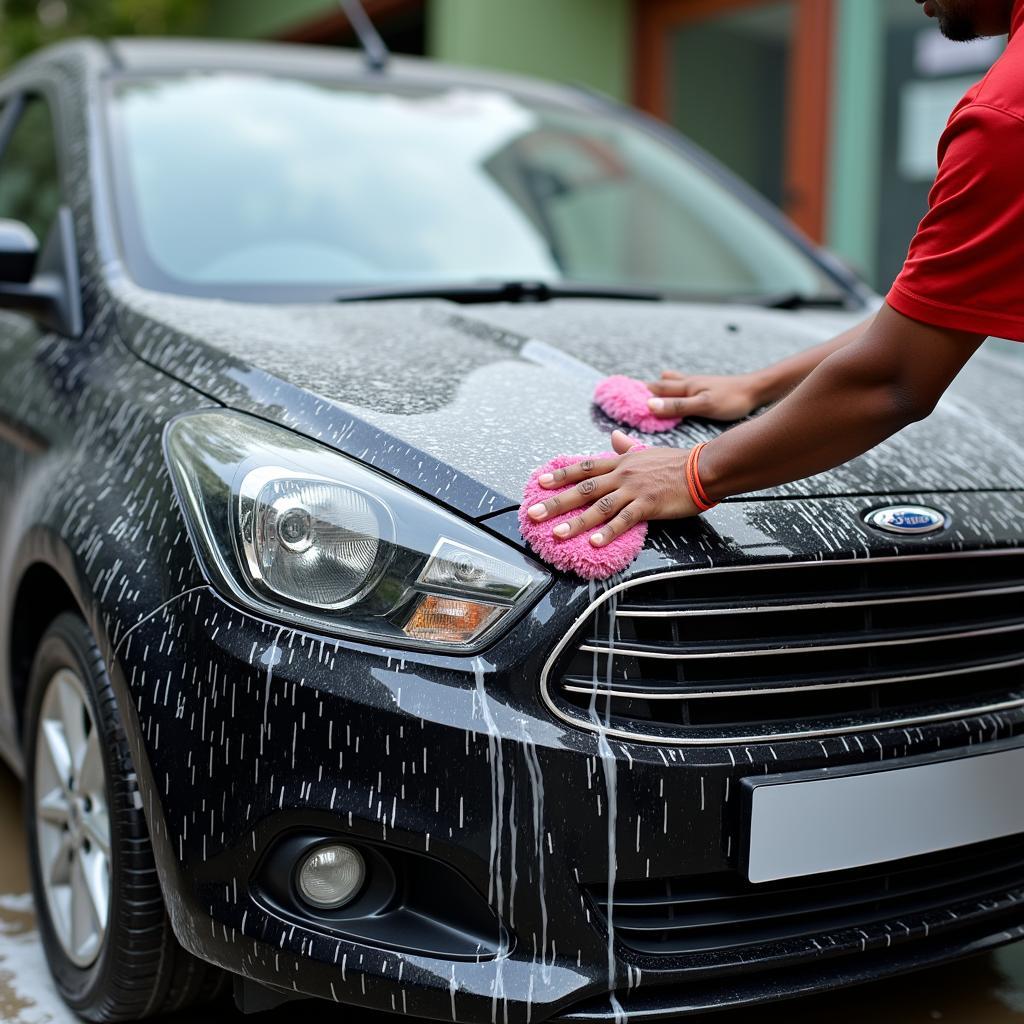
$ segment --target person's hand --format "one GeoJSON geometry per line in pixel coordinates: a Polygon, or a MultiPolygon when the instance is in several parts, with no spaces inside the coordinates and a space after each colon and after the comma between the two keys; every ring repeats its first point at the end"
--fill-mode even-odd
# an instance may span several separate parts
{"type": "Polygon", "coordinates": [[[729,422],[743,419],[761,404],[757,379],[751,374],[726,376],[688,375],[672,371],[664,371],[660,380],[646,384],[656,397],[651,399],[648,404],[652,414],[660,418],[697,417],[729,422]]]}
{"type": "Polygon", "coordinates": [[[683,518],[696,515],[698,511],[689,495],[685,480],[685,466],[689,451],[683,449],[659,447],[630,451],[638,443],[620,430],[612,434],[612,444],[617,456],[606,459],[589,459],[538,478],[542,487],[556,489],[575,484],[573,488],[535,505],[527,511],[535,523],[589,504],[590,509],[553,528],[554,535],[561,541],[591,530],[591,543],[600,548],[630,528],[646,520],[683,518]]]}

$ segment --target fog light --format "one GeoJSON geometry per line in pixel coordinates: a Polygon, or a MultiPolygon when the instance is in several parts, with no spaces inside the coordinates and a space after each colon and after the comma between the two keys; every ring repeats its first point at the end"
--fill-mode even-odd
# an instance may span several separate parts
{"type": "Polygon", "coordinates": [[[352,900],[362,886],[365,876],[365,863],[361,854],[354,848],[341,844],[325,844],[316,848],[304,858],[299,869],[297,883],[302,899],[316,908],[333,910],[339,908],[352,900]]]}

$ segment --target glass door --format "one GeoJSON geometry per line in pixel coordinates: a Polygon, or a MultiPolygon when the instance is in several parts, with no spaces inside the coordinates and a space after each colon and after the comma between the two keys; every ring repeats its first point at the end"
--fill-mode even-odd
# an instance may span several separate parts
{"type": "Polygon", "coordinates": [[[635,94],[637,104],[674,125],[781,208],[811,237],[820,241],[824,235],[826,183],[830,112],[833,0],[637,0],[637,28],[635,94]]]}
{"type": "Polygon", "coordinates": [[[794,23],[794,3],[789,0],[733,10],[679,26],[670,35],[669,121],[777,205],[785,204],[786,107],[788,75],[791,57],[794,23]]]}

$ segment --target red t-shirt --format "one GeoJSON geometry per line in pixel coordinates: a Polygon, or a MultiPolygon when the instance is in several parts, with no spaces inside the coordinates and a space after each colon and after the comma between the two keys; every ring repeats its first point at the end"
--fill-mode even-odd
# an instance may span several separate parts
{"type": "Polygon", "coordinates": [[[929,209],[913,239],[905,265],[886,299],[901,314],[925,323],[978,334],[1024,341],[1024,0],[1016,0],[1009,45],[982,81],[971,89],[953,111],[939,144],[939,172],[929,196],[929,209]]]}

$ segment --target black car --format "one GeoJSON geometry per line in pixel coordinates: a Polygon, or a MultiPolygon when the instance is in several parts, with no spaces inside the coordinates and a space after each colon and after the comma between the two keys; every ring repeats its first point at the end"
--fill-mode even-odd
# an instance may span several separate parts
{"type": "MultiPolygon", "coordinates": [[[[725,502],[700,520],[656,525],[633,567],[602,585],[551,572],[522,543],[516,512],[529,471],[555,454],[600,451],[612,426],[590,403],[603,374],[747,370],[818,341],[867,316],[878,299],[711,161],[665,130],[583,91],[403,59],[375,72],[358,55],[278,45],[82,41],[45,51],[16,68],[0,86],[0,747],[23,779],[40,932],[58,988],[71,1007],[90,1020],[140,1019],[233,989],[247,1011],[308,997],[459,1022],[652,1019],[816,991],[946,961],[1024,936],[1024,805],[1015,792],[1024,762],[1024,410],[1021,367],[997,351],[978,355],[931,417],[847,466],[801,483],[725,502]]],[[[716,434],[717,425],[692,419],[661,439],[681,447],[716,434]]]]}

